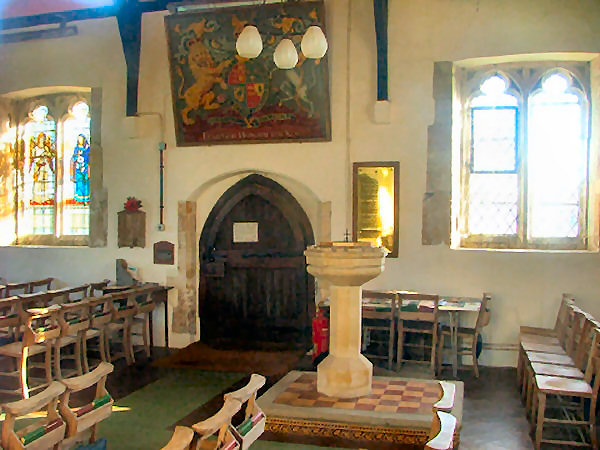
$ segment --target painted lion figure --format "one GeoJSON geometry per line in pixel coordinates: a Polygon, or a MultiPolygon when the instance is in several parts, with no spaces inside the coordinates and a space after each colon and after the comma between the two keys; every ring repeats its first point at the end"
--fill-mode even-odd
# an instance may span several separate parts
{"type": "Polygon", "coordinates": [[[222,71],[231,64],[231,60],[225,60],[216,65],[208,49],[202,41],[202,35],[207,31],[213,31],[205,26],[205,19],[200,22],[190,25],[187,29],[192,29],[197,36],[197,40],[190,45],[187,60],[188,66],[195,81],[188,88],[184,90],[185,79],[180,65],[176,66],[177,72],[181,79],[178,94],[180,98],[184,100],[186,105],[181,112],[181,116],[184,124],[189,125],[195,123],[195,120],[189,116],[191,112],[201,107],[207,110],[217,109],[220,105],[214,101],[215,95],[212,89],[215,84],[219,84],[223,90],[228,88],[222,76],[222,71]]]}

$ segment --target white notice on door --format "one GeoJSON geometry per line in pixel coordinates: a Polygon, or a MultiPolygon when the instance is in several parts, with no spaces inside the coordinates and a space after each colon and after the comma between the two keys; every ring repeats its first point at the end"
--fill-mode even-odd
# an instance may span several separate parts
{"type": "Polygon", "coordinates": [[[252,242],[258,242],[258,222],[233,222],[233,243],[252,242]]]}

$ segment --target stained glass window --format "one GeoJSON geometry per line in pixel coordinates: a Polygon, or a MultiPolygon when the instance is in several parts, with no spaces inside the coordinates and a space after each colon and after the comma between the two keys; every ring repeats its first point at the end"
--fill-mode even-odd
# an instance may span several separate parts
{"type": "Polygon", "coordinates": [[[33,244],[52,245],[56,244],[81,245],[86,243],[89,233],[91,193],[91,124],[89,103],[81,96],[70,94],[49,95],[47,103],[38,98],[34,100],[24,100],[0,105],[3,109],[0,116],[10,116],[12,119],[0,123],[0,245],[21,244],[33,244]],[[19,109],[27,113],[18,120],[13,119],[19,109]]]}
{"type": "Polygon", "coordinates": [[[53,118],[48,115],[48,108],[42,105],[35,108],[30,114],[30,119],[22,129],[22,140],[24,144],[24,161],[18,163],[19,198],[18,235],[46,235],[55,234],[56,195],[56,175],[57,159],[56,124],[53,118]]]}
{"type": "Polygon", "coordinates": [[[70,116],[64,121],[63,130],[63,155],[64,167],[62,183],[62,235],[79,235],[88,233],[89,225],[90,181],[90,127],[89,106],[84,102],[79,102],[72,106],[70,116]]]}
{"type": "Polygon", "coordinates": [[[472,94],[465,101],[462,132],[462,145],[461,196],[459,221],[461,245],[470,246],[513,248],[585,248],[587,233],[586,229],[588,172],[588,105],[585,90],[574,74],[563,68],[546,70],[525,69],[510,65],[513,77],[499,71],[479,78],[478,84],[468,84],[477,79],[477,71],[472,71],[461,78],[463,92],[472,94]]]}

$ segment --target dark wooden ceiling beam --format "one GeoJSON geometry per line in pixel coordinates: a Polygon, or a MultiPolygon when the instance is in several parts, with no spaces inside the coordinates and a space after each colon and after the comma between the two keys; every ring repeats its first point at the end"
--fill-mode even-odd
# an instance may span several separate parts
{"type": "Polygon", "coordinates": [[[389,100],[388,87],[388,34],[387,30],[388,26],[388,0],[373,0],[376,34],[377,66],[377,101],[389,100]]]}

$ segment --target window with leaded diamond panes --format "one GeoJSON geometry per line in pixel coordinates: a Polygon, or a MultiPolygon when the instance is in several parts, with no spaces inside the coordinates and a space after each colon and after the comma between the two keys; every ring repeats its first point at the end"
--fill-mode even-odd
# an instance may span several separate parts
{"type": "Polygon", "coordinates": [[[460,212],[455,215],[459,240],[458,246],[467,247],[502,248],[587,249],[588,165],[589,104],[584,70],[570,70],[559,65],[552,67],[545,64],[538,67],[509,65],[482,69],[458,69],[456,73],[457,91],[461,97],[460,178],[460,212]]]}

